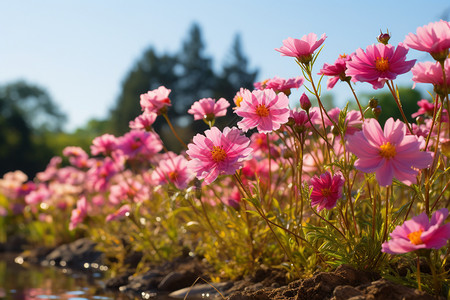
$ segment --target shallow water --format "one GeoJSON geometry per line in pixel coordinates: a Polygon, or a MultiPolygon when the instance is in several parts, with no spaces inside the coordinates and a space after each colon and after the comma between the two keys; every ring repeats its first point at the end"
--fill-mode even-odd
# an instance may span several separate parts
{"type": "MultiPolygon", "coordinates": [[[[0,299],[15,299],[19,300],[38,299],[60,299],[83,300],[87,299],[106,300],[112,299],[127,300],[132,299],[123,294],[110,292],[104,289],[104,282],[100,273],[85,274],[83,273],[75,273],[65,270],[47,267],[29,266],[20,265],[14,262],[15,255],[11,254],[0,254],[0,299]]],[[[165,296],[159,296],[151,299],[163,300],[172,299],[165,296]]]]}

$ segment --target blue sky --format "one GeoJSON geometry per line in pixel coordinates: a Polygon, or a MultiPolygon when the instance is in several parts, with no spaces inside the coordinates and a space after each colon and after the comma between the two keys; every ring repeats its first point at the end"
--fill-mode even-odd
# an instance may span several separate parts
{"type": "MultiPolygon", "coordinates": [[[[115,102],[120,90],[121,83],[127,73],[146,48],[153,46],[159,53],[178,52],[193,22],[197,22],[201,26],[207,54],[214,59],[217,69],[221,65],[230,49],[235,34],[240,32],[244,51],[250,61],[251,67],[259,67],[259,81],[276,75],[285,78],[301,75],[300,70],[292,58],[283,57],[273,49],[282,46],[282,41],[288,37],[299,38],[311,32],[327,35],[324,48],[316,64],[317,73],[324,62],[332,63],[341,53],[350,53],[374,43],[379,32],[388,28],[392,35],[391,44],[401,43],[409,32],[416,32],[416,28],[440,19],[449,17],[450,3],[446,0],[425,1],[421,0],[401,1],[315,1],[257,1],[235,0],[222,1],[202,0],[181,1],[169,0],[162,1],[76,0],[7,1],[0,0],[0,85],[6,84],[20,79],[44,87],[69,118],[66,129],[70,130],[82,125],[91,118],[104,118],[115,102]]],[[[334,92],[339,104],[350,97],[346,86],[338,84],[334,92]]],[[[408,58],[422,61],[431,59],[425,54],[410,49],[408,58]]],[[[398,84],[412,85],[409,74],[399,76],[398,84]]],[[[357,84],[356,92],[370,89],[367,84],[357,84]]],[[[299,96],[295,92],[291,97],[291,101],[297,101],[299,96]]],[[[305,91],[302,87],[298,93],[305,91]]]]}

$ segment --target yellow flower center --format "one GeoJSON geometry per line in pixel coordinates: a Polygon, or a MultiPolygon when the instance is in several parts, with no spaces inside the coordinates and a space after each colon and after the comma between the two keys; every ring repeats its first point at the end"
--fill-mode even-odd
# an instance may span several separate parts
{"type": "Polygon", "coordinates": [[[396,154],[396,150],[394,145],[393,145],[389,142],[386,143],[380,146],[380,155],[385,158],[388,159],[394,158],[396,154]]]}
{"type": "Polygon", "coordinates": [[[242,96],[236,96],[234,99],[234,101],[237,107],[240,107],[240,103],[242,102],[243,98],[242,96]]]}
{"type": "Polygon", "coordinates": [[[387,71],[388,70],[390,65],[389,64],[389,60],[387,58],[379,57],[378,57],[375,62],[375,66],[378,71],[383,72],[387,71]]]}
{"type": "Polygon", "coordinates": [[[331,193],[330,189],[328,188],[323,188],[322,190],[321,188],[321,193],[324,197],[328,197],[331,193]]]}
{"type": "Polygon", "coordinates": [[[343,59],[347,58],[347,55],[344,53],[345,54],[341,54],[340,53],[339,58],[343,59]]]}
{"type": "Polygon", "coordinates": [[[256,107],[256,114],[261,117],[267,117],[269,116],[269,112],[270,112],[268,108],[263,104],[261,104],[256,107]]]}
{"type": "Polygon", "coordinates": [[[175,171],[173,171],[168,174],[169,180],[173,182],[177,181],[178,177],[178,173],[175,171]]]}
{"type": "Polygon", "coordinates": [[[213,146],[213,150],[211,150],[212,157],[213,161],[217,163],[225,160],[227,156],[226,152],[223,150],[222,146],[213,146]]]}
{"type": "Polygon", "coordinates": [[[420,229],[420,230],[413,232],[412,232],[409,234],[407,236],[411,242],[412,244],[416,245],[423,244],[423,241],[421,239],[421,235],[423,231],[423,229],[420,229]]]}

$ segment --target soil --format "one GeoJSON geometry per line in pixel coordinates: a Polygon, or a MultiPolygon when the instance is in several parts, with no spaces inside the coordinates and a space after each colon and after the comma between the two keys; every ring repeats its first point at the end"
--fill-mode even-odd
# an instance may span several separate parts
{"type": "MultiPolygon", "coordinates": [[[[121,291],[133,298],[138,297],[148,299],[156,295],[163,294],[183,300],[188,293],[187,299],[201,299],[205,298],[216,299],[239,300],[318,300],[326,299],[339,300],[349,299],[353,300],[372,299],[389,300],[436,299],[435,297],[415,289],[396,284],[381,278],[378,274],[358,270],[346,265],[342,265],[332,272],[318,272],[310,278],[289,282],[284,271],[261,265],[254,273],[239,280],[224,282],[217,284],[211,284],[208,276],[211,270],[207,263],[200,257],[192,256],[186,253],[172,261],[156,266],[151,266],[147,272],[135,276],[135,268],[141,257],[141,253],[133,252],[126,258],[129,269],[115,277],[107,280],[106,285],[108,289],[121,291]]],[[[105,263],[105,258],[103,254],[95,249],[95,243],[87,239],[80,239],[70,244],[61,246],[55,249],[37,248],[31,251],[25,251],[21,255],[24,260],[30,263],[69,268],[88,271],[93,268],[98,272],[105,263]]]]}

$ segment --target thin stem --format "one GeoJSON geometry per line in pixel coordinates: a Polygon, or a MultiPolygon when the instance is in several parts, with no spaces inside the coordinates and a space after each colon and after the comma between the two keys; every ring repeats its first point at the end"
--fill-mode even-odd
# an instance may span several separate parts
{"type": "Polygon", "coordinates": [[[410,124],[407,119],[402,108],[402,106],[397,94],[395,90],[394,89],[392,80],[391,82],[388,81],[386,82],[390,90],[399,109],[404,121],[408,128],[408,129],[413,136],[414,134],[410,125],[410,124]]]}
{"type": "Polygon", "coordinates": [[[418,253],[417,256],[417,277],[418,287],[419,291],[422,291],[421,283],[420,266],[420,257],[418,253]]]}
{"type": "Polygon", "coordinates": [[[360,111],[361,115],[361,120],[364,121],[364,114],[362,108],[355,92],[352,86],[351,85],[350,81],[348,81],[350,80],[346,81],[350,88],[354,96],[360,111]]]}
{"type": "Polygon", "coordinates": [[[161,115],[164,117],[168,124],[170,128],[174,135],[177,139],[186,149],[188,148],[187,146],[178,135],[175,130],[175,129],[172,124],[167,114],[168,113],[165,113],[161,115]]]}
{"type": "Polygon", "coordinates": [[[386,193],[385,206],[386,204],[385,211],[385,226],[384,230],[383,239],[381,240],[385,241],[387,238],[388,227],[389,209],[389,199],[390,191],[392,187],[390,186],[389,185],[386,189],[386,193]]]}

